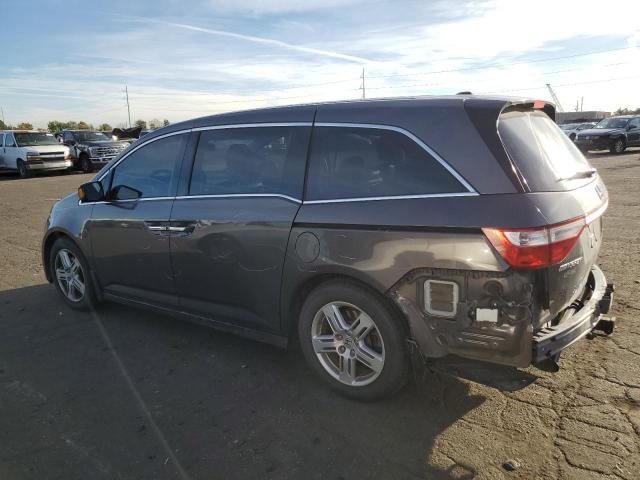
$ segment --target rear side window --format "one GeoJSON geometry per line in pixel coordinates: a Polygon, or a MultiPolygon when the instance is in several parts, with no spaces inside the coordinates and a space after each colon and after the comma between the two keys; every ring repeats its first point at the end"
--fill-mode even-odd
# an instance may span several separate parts
{"type": "Polygon", "coordinates": [[[282,194],[297,198],[302,197],[305,161],[311,127],[290,127],[259,127],[216,129],[201,132],[192,172],[189,194],[196,195],[262,194],[282,194]]]}
{"type": "Polygon", "coordinates": [[[592,168],[582,154],[567,136],[545,113],[538,111],[512,111],[501,115],[499,119],[498,130],[500,137],[509,156],[524,178],[531,191],[560,191],[571,190],[591,180],[587,178],[567,180],[578,173],[592,168]]]}
{"type": "Polygon", "coordinates": [[[175,190],[177,165],[183,153],[186,141],[186,134],[178,134],[150,142],[136,150],[116,166],[111,184],[113,189],[118,186],[126,186],[141,192],[141,198],[148,198],[172,196],[175,190]]]}
{"type": "Polygon", "coordinates": [[[425,150],[408,136],[396,131],[383,129],[359,127],[316,127],[313,134],[308,179],[307,200],[326,200],[467,192],[465,188],[453,175],[425,150]]]}

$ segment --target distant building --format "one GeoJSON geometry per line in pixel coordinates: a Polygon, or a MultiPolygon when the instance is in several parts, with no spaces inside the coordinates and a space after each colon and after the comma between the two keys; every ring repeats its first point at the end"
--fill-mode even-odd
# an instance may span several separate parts
{"type": "Polygon", "coordinates": [[[590,122],[596,122],[608,117],[612,115],[611,112],[597,111],[579,111],[577,112],[556,112],[556,122],[559,124],[575,123],[590,122]]]}

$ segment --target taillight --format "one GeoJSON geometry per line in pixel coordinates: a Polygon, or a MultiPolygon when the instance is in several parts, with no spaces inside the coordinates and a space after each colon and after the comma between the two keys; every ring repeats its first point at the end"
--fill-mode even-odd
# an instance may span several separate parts
{"type": "Polygon", "coordinates": [[[538,228],[514,229],[482,228],[484,233],[495,248],[510,266],[521,269],[531,269],[549,266],[560,262],[565,259],[574,247],[586,225],[585,217],[580,218],[557,224],[538,228]]]}

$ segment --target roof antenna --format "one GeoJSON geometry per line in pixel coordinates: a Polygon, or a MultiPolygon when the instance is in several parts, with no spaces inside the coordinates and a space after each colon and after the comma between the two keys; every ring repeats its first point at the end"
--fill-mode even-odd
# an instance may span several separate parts
{"type": "Polygon", "coordinates": [[[460,91],[462,92],[459,92],[455,95],[473,95],[471,91],[460,91]]]}

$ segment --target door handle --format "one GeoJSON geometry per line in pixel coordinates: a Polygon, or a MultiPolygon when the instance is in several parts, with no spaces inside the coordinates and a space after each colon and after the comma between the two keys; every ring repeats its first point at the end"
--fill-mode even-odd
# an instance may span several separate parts
{"type": "Polygon", "coordinates": [[[161,234],[168,231],[169,225],[168,227],[168,222],[164,221],[144,221],[145,230],[146,229],[153,234],[161,234]]]}
{"type": "Polygon", "coordinates": [[[194,232],[196,226],[196,222],[186,221],[171,221],[172,225],[167,228],[167,231],[172,234],[181,235],[189,235],[194,232]]]}

